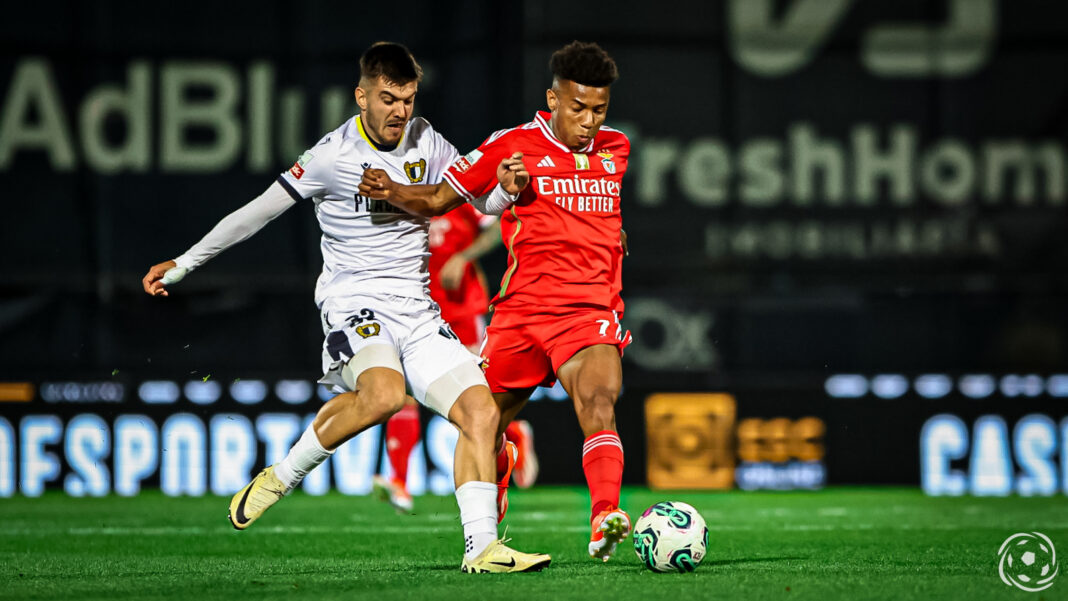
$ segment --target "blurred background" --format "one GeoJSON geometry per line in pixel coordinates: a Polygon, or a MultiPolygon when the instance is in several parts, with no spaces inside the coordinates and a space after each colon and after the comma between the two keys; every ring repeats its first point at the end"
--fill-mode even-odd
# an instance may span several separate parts
{"type": "MultiPolygon", "coordinates": [[[[224,216],[257,195],[308,146],[353,114],[359,54],[377,39],[406,43],[426,70],[416,109],[464,153],[495,130],[527,122],[544,104],[550,52],[574,39],[599,42],[617,59],[622,76],[613,89],[608,123],[628,133],[635,149],[624,183],[623,218],[631,246],[624,273],[625,324],[635,336],[624,358],[625,388],[616,413],[627,453],[626,482],[665,488],[817,488],[830,484],[907,484],[934,494],[1068,495],[1068,214],[1068,7],[1062,2],[1031,0],[743,0],[615,3],[422,1],[376,7],[347,2],[232,2],[216,4],[39,1],[5,6],[0,34],[0,496],[62,488],[72,495],[127,494],[158,485],[170,494],[227,494],[243,485],[253,469],[280,458],[319,406],[321,328],[311,292],[321,266],[318,228],[311,205],[296,208],[191,275],[164,299],[145,296],[139,281],[150,265],[178,256],[224,216]]],[[[581,483],[581,434],[565,394],[541,389],[522,415],[534,425],[543,483],[581,483]]],[[[305,483],[306,490],[364,493],[382,456],[379,432],[357,438],[305,483]]],[[[439,420],[426,419],[426,445],[412,455],[411,492],[448,492],[452,431],[439,420]]],[[[506,256],[500,249],[482,262],[492,284],[500,280],[506,256]]]]}

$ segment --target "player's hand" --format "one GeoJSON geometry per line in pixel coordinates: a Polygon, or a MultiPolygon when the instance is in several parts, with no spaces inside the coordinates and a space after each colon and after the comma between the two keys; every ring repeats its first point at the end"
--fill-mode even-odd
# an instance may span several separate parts
{"type": "Polygon", "coordinates": [[[396,183],[391,180],[383,169],[364,169],[362,179],[358,187],[359,194],[366,197],[378,200],[389,200],[392,196],[396,183]]]}
{"type": "Polygon", "coordinates": [[[502,160],[497,169],[497,175],[498,179],[505,191],[510,194],[515,195],[522,191],[530,181],[530,176],[522,160],[523,154],[520,152],[515,152],[508,158],[502,160]]]}
{"type": "Polygon", "coordinates": [[[175,261],[169,260],[151,267],[142,281],[145,292],[152,296],[169,296],[162,279],[165,273],[176,266],[175,261]]]}
{"type": "Polygon", "coordinates": [[[459,252],[451,256],[442,267],[439,272],[440,282],[444,290],[455,290],[459,288],[462,279],[467,267],[468,262],[459,252]]]}
{"type": "Polygon", "coordinates": [[[620,231],[620,241],[622,248],[624,256],[629,256],[628,239],[626,232],[621,228],[620,231]]]}

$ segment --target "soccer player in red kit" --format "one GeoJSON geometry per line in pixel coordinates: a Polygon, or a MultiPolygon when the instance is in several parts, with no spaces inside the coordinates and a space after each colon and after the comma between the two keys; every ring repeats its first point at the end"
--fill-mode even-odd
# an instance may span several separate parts
{"type": "Polygon", "coordinates": [[[619,74],[612,58],[596,44],[573,42],[553,54],[550,65],[554,78],[546,97],[549,112],[538,112],[530,123],[492,134],[481,146],[456,162],[444,173],[445,182],[432,186],[404,186],[391,181],[383,171],[365,170],[359,193],[384,200],[420,216],[439,214],[483,194],[494,185],[495,166],[502,158],[521,155],[524,163],[511,169],[528,171],[530,181],[509,206],[487,207],[487,213],[503,209],[502,236],[510,255],[483,350],[487,380],[502,411],[502,425],[513,419],[537,386],[560,381],[572,400],[584,435],[583,466],[591,496],[591,537],[588,554],[606,561],[630,531],[630,517],[618,507],[624,453],[616,430],[614,408],[622,383],[620,355],[631,338],[618,322],[624,308],[620,297],[623,250],[621,239],[620,189],[631,146],[625,134],[604,126],[611,86],[619,74]]]}
{"type": "Polygon", "coordinates": [[[482,214],[469,204],[465,204],[445,214],[432,218],[429,235],[430,257],[429,263],[431,296],[441,308],[442,316],[462,343],[477,354],[485,333],[485,316],[490,302],[485,277],[476,260],[500,244],[500,230],[498,217],[482,214]]]}

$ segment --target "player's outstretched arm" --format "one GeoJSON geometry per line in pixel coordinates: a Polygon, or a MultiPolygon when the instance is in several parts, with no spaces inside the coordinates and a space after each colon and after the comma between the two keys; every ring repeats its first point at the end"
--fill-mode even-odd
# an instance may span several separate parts
{"type": "MultiPolygon", "coordinates": [[[[359,188],[360,195],[379,200],[384,200],[409,213],[426,217],[441,215],[465,202],[463,197],[445,181],[432,185],[403,185],[391,180],[385,171],[380,169],[365,169],[359,188]]],[[[500,162],[497,169],[497,175],[501,190],[496,196],[514,202],[516,196],[529,182],[530,177],[522,161],[522,154],[518,152],[500,162]]],[[[492,193],[484,197],[492,200],[475,206],[483,213],[499,215],[505,207],[498,207],[494,212],[492,199],[496,197],[492,193]],[[487,203],[491,207],[486,210],[487,203]]]]}
{"type": "Polygon", "coordinates": [[[385,171],[380,169],[365,169],[360,183],[358,187],[360,195],[377,200],[383,200],[411,214],[430,217],[443,214],[463,203],[463,198],[445,182],[432,185],[402,185],[391,180],[385,171]]]}
{"type": "Polygon", "coordinates": [[[189,272],[198,267],[226,249],[250,237],[283,212],[295,204],[295,201],[282,185],[275,181],[263,194],[226,216],[206,235],[192,247],[176,259],[157,264],[151,267],[142,281],[145,292],[153,296],[169,296],[165,286],[177,283],[189,272]]]}

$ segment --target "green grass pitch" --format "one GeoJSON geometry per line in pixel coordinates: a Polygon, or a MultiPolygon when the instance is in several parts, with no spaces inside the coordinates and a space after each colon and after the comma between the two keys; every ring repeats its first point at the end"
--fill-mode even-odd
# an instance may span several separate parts
{"type": "Polygon", "coordinates": [[[840,488],[814,492],[774,493],[657,492],[639,488],[625,488],[622,504],[634,517],[658,500],[685,500],[702,512],[711,530],[709,554],[695,574],[656,574],[643,569],[629,543],[606,565],[585,556],[588,500],[584,488],[544,487],[512,492],[507,534],[516,548],[553,554],[553,564],[541,574],[471,575],[459,573],[462,539],[453,497],[417,497],[415,516],[400,516],[371,497],[311,496],[298,492],[283,500],[247,531],[235,532],[226,519],[227,497],[168,498],[153,490],[134,498],[69,498],[55,491],[34,499],[15,497],[0,500],[0,599],[177,599],[201,601],[259,599],[417,599],[433,601],[499,599],[593,600],[598,599],[819,599],[1068,599],[1068,574],[1041,593],[1029,594],[1004,585],[997,574],[997,548],[1012,533],[1039,530],[1068,553],[1068,498],[927,498],[915,489],[840,488]]]}

